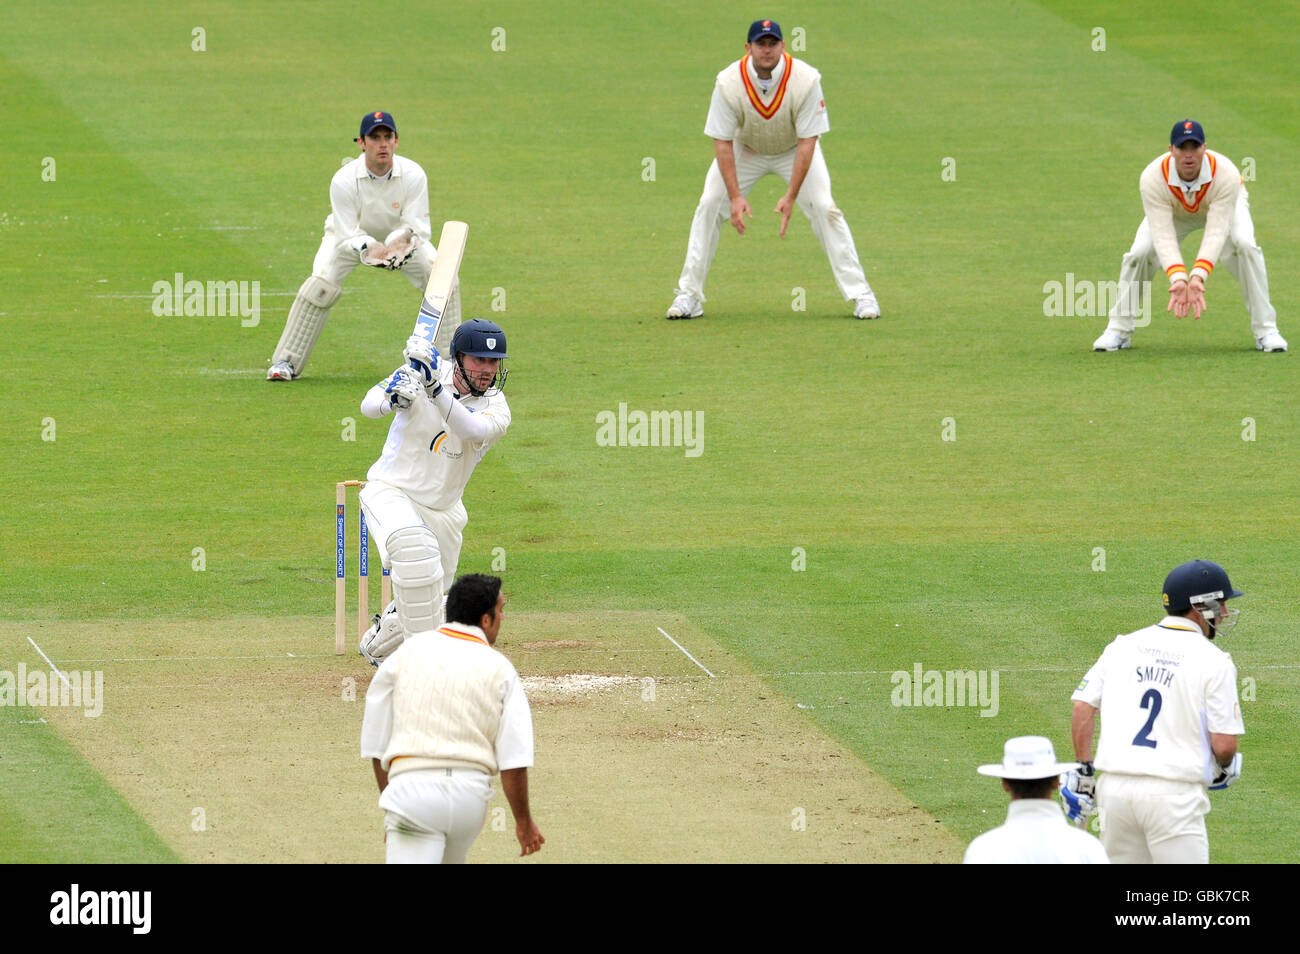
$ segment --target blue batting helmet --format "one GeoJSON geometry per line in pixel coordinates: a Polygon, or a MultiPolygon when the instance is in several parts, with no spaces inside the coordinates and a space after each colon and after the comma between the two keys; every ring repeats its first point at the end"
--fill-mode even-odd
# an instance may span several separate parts
{"type": "Polygon", "coordinates": [[[452,358],[462,354],[482,358],[507,358],[506,339],[504,331],[493,322],[481,318],[467,320],[458,326],[453,336],[449,350],[452,358]]]}
{"type": "Polygon", "coordinates": [[[1180,565],[1170,572],[1163,585],[1163,602],[1167,612],[1177,615],[1185,614],[1194,607],[1199,607],[1212,601],[1221,602],[1228,599],[1243,596],[1244,592],[1234,589],[1226,572],[1218,563],[1202,560],[1194,560],[1180,565]]]}

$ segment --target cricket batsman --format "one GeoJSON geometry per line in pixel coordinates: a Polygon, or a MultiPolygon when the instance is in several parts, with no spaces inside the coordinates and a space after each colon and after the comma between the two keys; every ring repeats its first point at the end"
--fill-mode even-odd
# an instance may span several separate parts
{"type": "Polygon", "coordinates": [[[409,635],[437,630],[443,621],[444,593],[455,577],[467,514],[461,498],[476,465],[508,429],[512,416],[502,390],[508,372],[502,366],[508,356],[505,332],[497,325],[484,319],[471,319],[455,329],[447,360],[423,338],[412,336],[404,352],[405,363],[367,393],[360,409],[370,419],[394,415],[381,456],[370,468],[359,500],[385,568],[390,569],[394,599],[361,639],[360,653],[377,666],[409,635]],[[411,362],[433,371],[428,384],[411,362]]]}

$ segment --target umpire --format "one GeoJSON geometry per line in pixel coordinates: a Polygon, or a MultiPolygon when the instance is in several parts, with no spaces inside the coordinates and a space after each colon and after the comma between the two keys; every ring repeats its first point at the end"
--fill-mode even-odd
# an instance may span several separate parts
{"type": "Polygon", "coordinates": [[[372,759],[384,811],[388,863],[464,863],[473,842],[482,828],[491,791],[490,776],[500,771],[503,789],[513,813],[522,856],[539,851],[545,840],[530,815],[526,776],[534,755],[531,713],[516,670],[505,656],[493,648],[504,616],[505,597],[498,577],[470,573],[459,578],[448,593],[445,625],[405,641],[378,669],[367,692],[360,753],[372,759]]]}

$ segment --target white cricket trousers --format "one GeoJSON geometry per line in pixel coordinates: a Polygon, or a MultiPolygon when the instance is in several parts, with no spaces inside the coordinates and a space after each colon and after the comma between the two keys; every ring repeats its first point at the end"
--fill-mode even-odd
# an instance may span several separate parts
{"type": "MultiPolygon", "coordinates": [[[[827,255],[837,285],[845,300],[853,300],[871,292],[859,259],[852,235],[842,212],[834,203],[827,166],[818,141],[807,175],[795,203],[810,221],[811,227],[827,255]]],[[[715,158],[708,171],[703,191],[693,219],[686,257],[677,290],[705,302],[704,288],[724,224],[730,221],[731,207],[725,184],[715,158]]],[[[768,174],[777,174],[788,184],[793,171],[796,149],[777,155],[761,155],[737,142],[733,144],[739,189],[746,197],[759,179],[768,174]]]]}
{"type": "MultiPolygon", "coordinates": [[[[1255,233],[1245,188],[1239,194],[1229,233],[1217,264],[1224,266],[1237,280],[1244,303],[1249,313],[1252,333],[1256,339],[1270,332],[1277,332],[1276,311],[1270,303],[1267,274],[1263,252],[1255,243],[1255,233]]],[[[1139,225],[1131,250],[1123,257],[1116,301],[1110,312],[1107,329],[1128,336],[1137,325],[1149,324],[1149,316],[1139,316],[1143,283],[1151,282],[1161,270],[1147,221],[1145,217],[1139,225]]],[[[1175,219],[1176,234],[1180,244],[1186,236],[1201,227],[1175,219]]],[[[1151,309],[1164,308],[1153,289],[1149,299],[1151,309]]],[[[1167,284],[1161,282],[1160,289],[1167,291],[1167,284]]],[[[1207,280],[1207,302],[1209,285],[1207,280]]]]}
{"type": "Polygon", "coordinates": [[[1205,817],[1210,810],[1210,801],[1203,784],[1105,772],[1098,779],[1098,807],[1101,841],[1112,864],[1209,864],[1209,851],[1205,817]]]}
{"type": "Polygon", "coordinates": [[[492,792],[488,773],[473,769],[412,769],[391,778],[379,800],[379,806],[385,810],[386,862],[390,864],[463,864],[473,843],[483,826],[492,792]]]}
{"type": "Polygon", "coordinates": [[[358,496],[371,536],[379,550],[382,566],[390,569],[398,615],[406,635],[426,629],[435,629],[442,623],[444,594],[454,581],[468,513],[459,499],[449,510],[435,510],[421,506],[397,488],[379,481],[369,481],[358,496]],[[394,568],[387,544],[394,532],[405,528],[426,526],[434,537],[420,563],[394,568]],[[424,621],[417,625],[412,620],[424,621]]]}

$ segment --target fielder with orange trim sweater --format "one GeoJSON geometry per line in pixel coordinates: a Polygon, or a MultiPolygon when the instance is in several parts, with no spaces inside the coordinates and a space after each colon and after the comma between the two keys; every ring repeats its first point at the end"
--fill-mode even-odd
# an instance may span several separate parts
{"type": "Polygon", "coordinates": [[[1275,311],[1270,303],[1263,251],[1255,244],[1254,227],[1241,174],[1229,158],[1205,148],[1205,137],[1201,124],[1188,118],[1172,127],[1170,151],[1149,163],[1140,177],[1140,192],[1146,216],[1139,227],[1130,252],[1123,257],[1118,293],[1105,332],[1093,343],[1095,351],[1116,351],[1128,348],[1137,317],[1142,285],[1153,278],[1157,265],[1169,276],[1169,310],[1181,318],[1190,313],[1198,320],[1205,308],[1205,282],[1222,255],[1222,262],[1237,279],[1249,314],[1257,349],[1268,352],[1286,352],[1287,343],[1278,332],[1275,311]],[[1205,229],[1190,276],[1179,249],[1182,239],[1196,229],[1205,229]]]}
{"type": "Polygon", "coordinates": [[[703,316],[704,287],[724,223],[728,217],[739,234],[745,234],[745,218],[753,217],[746,198],[758,179],[776,173],[788,184],[774,211],[781,216],[780,234],[783,238],[795,204],[808,217],[813,231],[828,257],[837,286],[846,301],[853,301],[855,318],[878,318],[881,310],[862,269],[850,230],[831,193],[830,178],[818,139],[830,129],[818,70],[786,54],[780,25],[773,20],[757,20],[749,27],[746,56],[718,74],[704,133],[714,140],[715,153],[692,224],[686,257],[673,301],[665,316],[670,319],[689,319],[703,316]]]}
{"type": "Polygon", "coordinates": [[[535,759],[531,712],[516,669],[502,653],[494,649],[504,616],[505,599],[499,577],[468,573],[457,580],[448,593],[446,625],[408,638],[382,663],[366,691],[360,755],[371,760],[380,793],[379,807],[385,811],[386,853],[388,863],[463,863],[485,820],[491,776],[500,772],[503,790],[514,816],[522,856],[537,852],[546,841],[531,816],[526,772],[535,759]]]}

